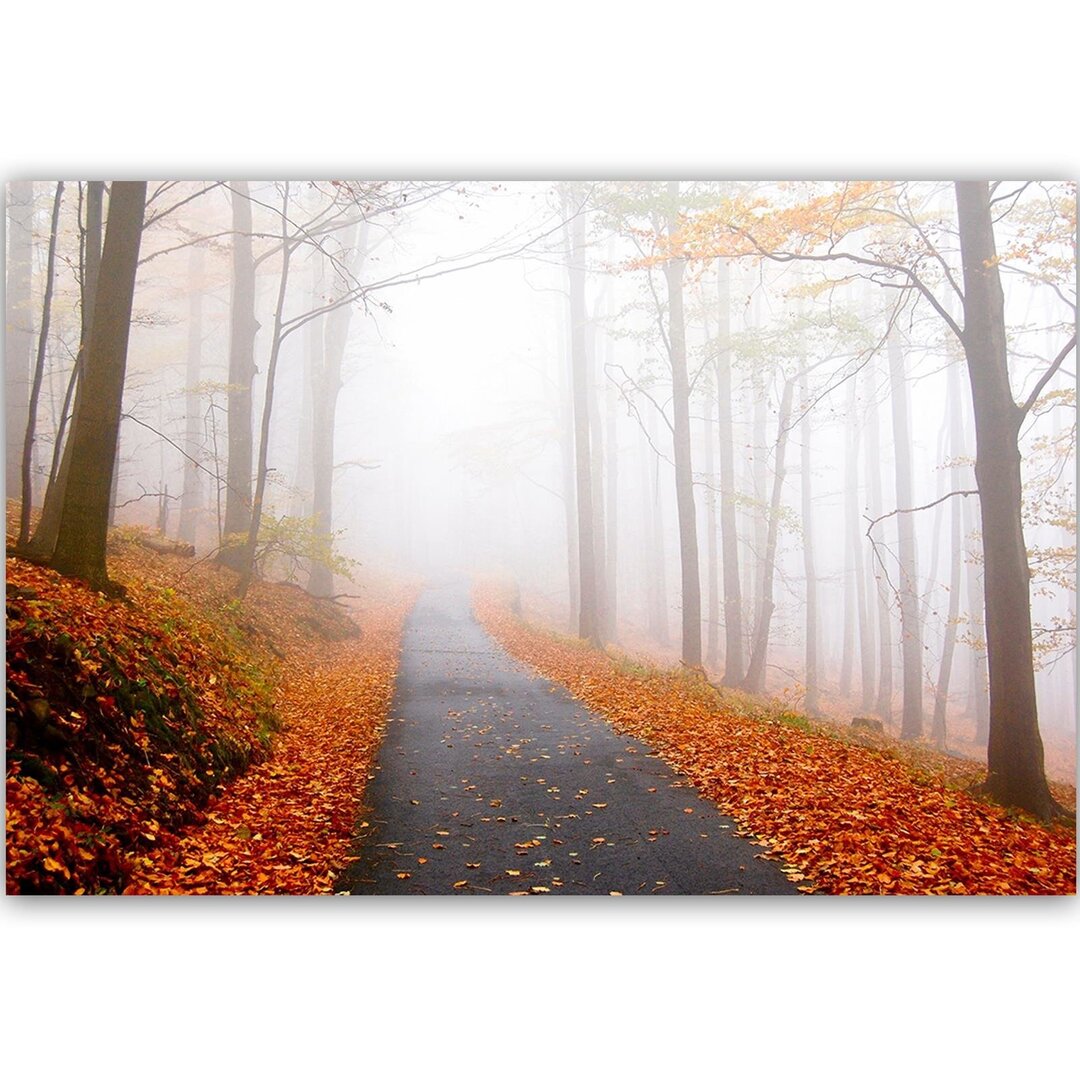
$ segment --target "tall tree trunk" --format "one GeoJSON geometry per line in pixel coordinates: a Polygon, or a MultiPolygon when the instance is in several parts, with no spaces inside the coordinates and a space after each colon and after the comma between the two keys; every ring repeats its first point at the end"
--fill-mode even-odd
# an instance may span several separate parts
{"type": "MultiPolygon", "coordinates": [[[[315,530],[318,535],[331,538],[333,530],[332,496],[334,465],[334,443],[337,404],[342,384],[342,370],[353,308],[351,304],[343,304],[326,314],[323,332],[323,345],[313,393],[314,408],[312,429],[313,507],[315,530]]],[[[357,226],[351,226],[343,235],[344,258],[352,260],[351,273],[357,277],[363,260],[367,233],[366,225],[360,234],[360,242],[357,248],[357,226]]],[[[311,565],[307,589],[315,596],[330,596],[333,591],[333,575],[328,566],[316,560],[311,565]]],[[[335,288],[332,299],[340,301],[348,284],[343,283],[335,288]]]]}
{"type": "Polygon", "coordinates": [[[964,287],[964,326],[962,338],[973,399],[976,441],[976,481],[980,499],[985,575],[985,612],[990,691],[987,791],[998,800],[1048,819],[1056,808],[1045,778],[1043,746],[1038,726],[1031,627],[1029,583],[1030,573],[1022,526],[1021,460],[1018,443],[1021,424],[1026,412],[1015,403],[1009,382],[1003,296],[994,241],[989,186],[985,181],[959,181],[955,183],[964,287]]]}
{"type": "Polygon", "coordinates": [[[874,703],[874,679],[875,673],[873,621],[867,594],[865,564],[863,548],[864,538],[860,524],[858,508],[859,502],[858,463],[860,456],[860,429],[857,407],[857,375],[852,375],[848,419],[848,439],[845,475],[845,512],[855,585],[860,655],[860,674],[861,709],[865,712],[872,711],[874,703]]]}
{"type": "Polygon", "coordinates": [[[263,511],[268,471],[268,457],[277,368],[282,341],[282,327],[293,243],[289,236],[289,206],[290,182],[285,180],[281,211],[281,244],[282,260],[274,316],[270,355],[267,370],[264,400],[260,426],[259,451],[254,490],[247,535],[241,551],[236,594],[239,599],[244,599],[254,577],[258,535],[263,511]]]}
{"type": "MultiPolygon", "coordinates": [[[[877,598],[879,656],[877,691],[874,710],[887,726],[892,720],[893,678],[893,628],[890,596],[880,571],[879,556],[873,555],[872,568],[877,598]]],[[[880,518],[884,511],[884,498],[881,466],[883,446],[880,434],[879,406],[876,400],[871,400],[868,413],[867,448],[869,510],[872,521],[880,518]]]]}
{"type": "Polygon", "coordinates": [[[583,211],[578,211],[570,224],[567,268],[569,280],[571,335],[570,342],[578,534],[579,588],[579,617],[578,636],[596,646],[601,645],[601,635],[593,512],[594,500],[592,481],[589,411],[589,367],[586,347],[585,264],[585,220],[583,211]]]}
{"type": "MultiPolygon", "coordinates": [[[[935,699],[931,733],[935,745],[940,749],[945,750],[947,734],[947,711],[960,608],[962,561],[962,498],[955,496],[950,501],[950,568],[949,601],[940,670],[935,692],[935,699]]],[[[948,400],[950,416],[949,456],[951,460],[950,474],[954,491],[961,489],[961,469],[956,463],[963,451],[960,424],[962,404],[959,389],[960,372],[958,363],[952,363],[948,371],[948,400]]]]}
{"type": "Polygon", "coordinates": [[[707,599],[706,625],[707,629],[705,656],[706,666],[712,669],[719,664],[719,635],[720,613],[719,562],[716,507],[717,495],[717,483],[714,446],[714,401],[711,397],[707,402],[704,429],[704,466],[707,486],[705,490],[706,525],[707,599]]]}
{"type": "MultiPolygon", "coordinates": [[[[81,327],[79,348],[72,374],[73,396],[70,418],[77,413],[83,392],[84,374],[100,268],[103,228],[104,181],[90,181],[87,186],[83,270],[80,286],[80,309],[81,327]]],[[[71,467],[71,435],[64,442],[59,464],[47,488],[37,526],[29,545],[29,550],[35,558],[50,559],[55,548],[62,508],[71,467]]],[[[62,423],[57,439],[58,443],[67,424],[62,423]]]]}
{"type": "Polygon", "coordinates": [[[252,213],[247,181],[233,181],[231,200],[233,233],[230,320],[228,415],[228,451],[225,520],[225,545],[218,556],[220,561],[242,571],[245,557],[240,538],[249,533],[252,510],[253,409],[252,390],[256,369],[254,359],[255,340],[259,325],[255,316],[255,269],[252,251],[252,213]]]}
{"type": "Polygon", "coordinates": [[[972,642],[969,651],[969,698],[968,709],[975,722],[974,744],[983,748],[987,745],[989,734],[989,679],[985,641],[985,606],[981,544],[978,527],[979,515],[978,508],[965,498],[962,507],[965,538],[971,538],[972,546],[978,549],[969,553],[965,559],[966,569],[966,606],[969,622],[969,636],[972,642]]]}
{"type": "MultiPolygon", "coordinates": [[[[314,481],[312,459],[314,440],[314,415],[316,408],[314,397],[314,386],[323,367],[324,327],[322,318],[313,318],[304,327],[304,351],[300,395],[300,409],[297,427],[296,458],[293,483],[294,495],[289,513],[296,518],[313,515],[314,481]]],[[[311,256],[311,276],[308,308],[313,311],[324,302],[323,263],[322,253],[316,250],[311,256]]]]}
{"type": "Polygon", "coordinates": [[[201,474],[198,464],[202,452],[200,398],[197,388],[201,378],[201,360],[203,329],[204,250],[196,244],[191,246],[189,260],[189,304],[185,383],[185,427],[183,475],[183,485],[180,509],[179,538],[188,543],[195,544],[201,504],[201,474]]]}
{"type": "Polygon", "coordinates": [[[596,582],[599,633],[602,641],[610,640],[609,616],[607,607],[606,532],[606,513],[604,475],[604,435],[600,413],[597,381],[599,362],[597,345],[598,331],[595,318],[590,318],[587,323],[586,342],[586,352],[589,374],[587,389],[588,401],[591,477],[591,489],[593,497],[593,512],[594,562],[596,582]]]}
{"type": "Polygon", "coordinates": [[[562,488],[566,537],[568,583],[569,629],[574,634],[579,633],[580,599],[580,569],[578,555],[578,531],[574,452],[575,433],[572,396],[569,387],[571,379],[569,350],[567,346],[567,335],[560,335],[558,374],[560,421],[560,452],[562,471],[562,488]]]}
{"type": "Polygon", "coordinates": [[[718,336],[715,369],[716,374],[719,448],[720,520],[724,601],[725,653],[723,686],[738,686],[744,677],[744,634],[742,612],[742,592],[740,580],[736,506],[734,438],[732,412],[732,386],[730,332],[730,276],[728,263],[721,259],[718,264],[718,336]]]}
{"type": "MultiPolygon", "coordinates": [[[[938,501],[935,507],[931,529],[932,535],[930,564],[925,578],[926,584],[920,603],[920,623],[925,628],[928,623],[935,592],[938,584],[938,569],[940,561],[941,535],[943,531],[944,516],[949,508],[945,502],[938,501]]],[[[948,439],[951,422],[955,415],[954,410],[946,403],[946,412],[939,435],[937,453],[937,460],[943,463],[948,452],[948,439]]],[[[954,478],[951,474],[947,476],[944,467],[936,469],[937,477],[935,500],[941,500],[947,493],[949,484],[954,478]]]]}
{"type": "Polygon", "coordinates": [[[606,600],[605,609],[608,640],[615,641],[618,637],[618,602],[617,579],[618,555],[618,435],[617,392],[615,386],[605,378],[605,395],[606,415],[605,432],[606,440],[605,449],[607,480],[606,493],[607,506],[606,515],[606,600]]]}
{"type": "Polygon", "coordinates": [[[805,374],[799,379],[801,426],[801,501],[803,532],[803,552],[806,583],[805,663],[805,712],[811,716],[820,712],[819,689],[819,629],[817,581],[814,552],[813,517],[813,500],[811,466],[811,445],[812,433],[807,378],[805,374]]]}
{"type": "Polygon", "coordinates": [[[55,272],[55,264],[59,219],[64,187],[63,180],[56,185],[51,218],[42,314],[37,351],[30,390],[27,415],[24,419],[25,427],[21,465],[21,508],[18,544],[23,548],[30,538],[30,517],[33,500],[32,467],[37,411],[44,371],[47,350],[55,272]]]}
{"type": "Polygon", "coordinates": [[[856,553],[859,548],[859,534],[857,504],[857,481],[853,475],[857,469],[857,461],[850,449],[852,435],[850,427],[846,437],[849,444],[846,462],[845,507],[845,544],[842,594],[843,606],[843,621],[841,661],[838,690],[845,699],[851,696],[855,646],[857,611],[855,568],[856,553]]]}
{"type": "Polygon", "coordinates": [[[20,490],[22,437],[27,420],[33,344],[32,276],[34,190],[32,181],[16,180],[8,184],[5,357],[6,491],[9,498],[20,490]]]}
{"type": "Polygon", "coordinates": [[[111,490],[119,432],[133,297],[146,195],[147,182],[113,181],[99,278],[84,376],[84,388],[71,428],[72,462],[51,565],[59,572],[86,580],[97,589],[109,587],[105,556],[111,490]]]}
{"type": "MultiPolygon", "coordinates": [[[[701,605],[698,543],[693,484],[689,404],[690,392],[686,350],[684,309],[682,292],[685,263],[683,259],[669,259],[664,265],[668,304],[668,338],[672,376],[673,433],[677,512],[680,540],[682,630],[682,662],[689,667],[701,667],[701,605]]],[[[679,181],[669,181],[667,191],[670,202],[668,221],[669,232],[674,233],[678,227],[679,181]]]]}
{"type": "Polygon", "coordinates": [[[775,605],[773,599],[773,584],[785,469],[785,459],[792,404],[793,379],[785,379],[779,415],[773,486],[769,506],[766,539],[762,562],[762,576],[759,588],[759,605],[749,663],[743,686],[750,693],[762,693],[765,687],[765,676],[772,615],[775,605]]]}
{"type": "Polygon", "coordinates": [[[657,419],[654,409],[647,413],[646,429],[649,437],[643,444],[645,479],[643,494],[645,500],[648,558],[647,584],[648,596],[648,630],[651,637],[665,649],[670,643],[666,574],[667,569],[664,530],[663,486],[660,482],[660,456],[652,450],[657,444],[657,419]]]}
{"type": "MultiPolygon", "coordinates": [[[[923,731],[923,654],[918,595],[918,578],[914,515],[909,512],[897,514],[899,561],[899,599],[901,616],[903,693],[901,739],[913,739],[920,737],[923,731]]],[[[904,372],[903,355],[896,331],[888,334],[887,349],[890,371],[895,459],[895,476],[897,507],[903,511],[914,507],[911,460],[910,426],[908,418],[908,390],[904,372]]]]}

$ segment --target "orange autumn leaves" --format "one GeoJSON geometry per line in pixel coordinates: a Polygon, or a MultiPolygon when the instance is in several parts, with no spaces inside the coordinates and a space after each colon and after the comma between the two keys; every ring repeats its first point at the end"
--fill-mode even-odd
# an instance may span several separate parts
{"type": "Polygon", "coordinates": [[[365,784],[371,769],[393,690],[402,623],[414,597],[401,591],[362,617],[363,637],[291,656],[283,666],[277,706],[284,728],[275,741],[273,758],[248,769],[209,810],[207,824],[190,830],[141,860],[127,892],[330,894],[350,852],[365,784]]]}
{"type": "Polygon", "coordinates": [[[358,616],[363,632],[338,609],[289,586],[257,584],[243,606],[231,599],[231,575],[210,565],[150,554],[120,534],[111,542],[110,570],[128,589],[128,600],[110,600],[78,583],[17,559],[8,558],[7,741],[7,892],[230,891],[327,891],[344,859],[371,753],[392,685],[400,627],[412,595],[371,582],[358,616]]]}
{"type": "Polygon", "coordinates": [[[715,206],[683,219],[678,230],[670,235],[652,234],[653,253],[631,265],[651,265],[676,256],[694,261],[762,255],[779,251],[804,255],[823,247],[831,248],[849,234],[871,226],[881,227],[896,223],[888,211],[888,202],[895,197],[895,181],[853,181],[815,187],[809,191],[783,189],[800,185],[782,185],[767,198],[752,191],[739,191],[718,199],[715,206]]]}
{"type": "Polygon", "coordinates": [[[474,606],[482,623],[508,651],[547,677],[562,683],[587,706],[608,718],[620,730],[646,741],[720,807],[808,878],[803,890],[828,893],[1055,894],[1075,892],[1075,831],[1062,826],[1046,827],[1023,820],[913,770],[881,748],[851,744],[825,733],[747,717],[725,707],[721,694],[699,678],[678,671],[656,672],[620,664],[612,656],[531,626],[514,617],[491,586],[478,588],[474,606]]]}
{"type": "MultiPolygon", "coordinates": [[[[268,664],[260,647],[240,648],[229,634],[233,621],[202,616],[171,588],[154,579],[159,560],[134,550],[121,552],[114,564],[129,588],[128,601],[110,600],[82,584],[14,558],[7,559],[7,892],[114,891],[126,883],[134,854],[158,843],[163,833],[195,820],[214,791],[252,761],[266,755],[274,720],[268,664]]],[[[201,592],[209,608],[216,604],[210,593],[201,592]]]]}

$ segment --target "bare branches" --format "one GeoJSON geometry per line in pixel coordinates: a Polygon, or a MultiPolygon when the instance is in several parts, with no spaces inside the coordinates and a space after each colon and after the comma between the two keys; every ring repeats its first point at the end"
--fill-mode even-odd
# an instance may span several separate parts
{"type": "MultiPolygon", "coordinates": [[[[151,215],[144,220],[143,227],[145,229],[154,224],[183,206],[222,185],[222,181],[217,181],[208,184],[197,191],[183,198],[166,208],[151,215]]],[[[152,198],[162,193],[164,187],[157,190],[152,198]]]]}
{"type": "Polygon", "coordinates": [[[977,489],[964,489],[950,492],[926,504],[910,508],[898,508],[872,519],[867,519],[869,523],[866,532],[867,537],[873,542],[871,534],[874,527],[881,522],[897,515],[915,513],[929,509],[951,498],[959,496],[963,497],[980,495],[977,489]]]}
{"type": "Polygon", "coordinates": [[[903,277],[908,282],[908,286],[917,290],[931,305],[947,324],[959,340],[963,341],[963,330],[926,285],[913,270],[900,264],[844,252],[831,252],[817,255],[792,252],[769,252],[748,231],[737,226],[732,226],[734,231],[752,244],[759,255],[772,261],[784,263],[797,261],[820,262],[848,261],[860,265],[870,267],[903,277]]]}
{"type": "Polygon", "coordinates": [[[1060,367],[1066,357],[1076,346],[1077,336],[1075,331],[1071,338],[1055,358],[1040,378],[1024,403],[1020,408],[1021,417],[1026,415],[1034,405],[1046,385],[1060,367]]]}

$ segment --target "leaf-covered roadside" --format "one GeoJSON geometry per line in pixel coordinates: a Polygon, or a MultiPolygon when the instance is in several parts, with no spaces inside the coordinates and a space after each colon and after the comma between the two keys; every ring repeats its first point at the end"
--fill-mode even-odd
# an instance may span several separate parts
{"type": "Polygon", "coordinates": [[[290,656],[283,666],[277,705],[283,729],[275,739],[273,758],[250,767],[211,807],[204,822],[140,858],[128,892],[209,893],[330,893],[349,857],[365,784],[368,778],[392,696],[404,617],[415,599],[411,591],[393,591],[377,606],[359,615],[363,635],[357,640],[325,644],[290,656]]]}
{"type": "MultiPolygon", "coordinates": [[[[489,584],[476,589],[475,612],[487,630],[515,657],[568,688],[572,694],[622,730],[649,743],[704,793],[809,880],[803,891],[828,893],[1037,894],[1076,893],[1076,830],[1059,824],[1048,828],[981,801],[948,784],[957,774],[942,757],[942,770],[928,768],[929,753],[903,760],[886,744],[864,746],[809,727],[759,719],[737,710],[703,679],[682,672],[649,670],[531,625],[512,615],[500,591],[489,584]]],[[[965,777],[977,768],[965,762],[965,777]]]]}
{"type": "Polygon", "coordinates": [[[126,599],[109,599],[82,584],[14,557],[7,559],[7,876],[7,892],[112,892],[124,890],[147,859],[171,846],[178,831],[205,823],[207,805],[250,765],[267,761],[282,707],[277,699],[282,664],[322,646],[346,649],[355,642],[358,626],[329,604],[316,602],[297,588],[259,583],[242,607],[231,598],[232,575],[213,566],[149,553],[121,530],[111,538],[110,569],[127,590],[126,599]]]}

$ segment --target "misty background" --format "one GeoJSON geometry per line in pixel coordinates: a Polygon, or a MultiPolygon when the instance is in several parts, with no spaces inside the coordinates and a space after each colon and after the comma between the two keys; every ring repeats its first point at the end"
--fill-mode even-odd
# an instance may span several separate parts
{"type": "MultiPolygon", "coordinates": [[[[256,321],[251,397],[257,442],[277,303],[297,328],[281,340],[270,433],[264,526],[278,530],[260,557],[259,572],[332,595],[362,593],[364,574],[495,575],[517,592],[524,613],[565,633],[580,631],[580,549],[571,366],[574,274],[583,290],[592,527],[603,639],[651,662],[679,662],[686,546],[677,511],[669,299],[654,242],[672,212],[693,215],[739,193],[784,201],[798,185],[693,181],[604,182],[289,181],[289,226],[319,222],[296,241],[282,298],[280,240],[285,183],[153,182],[137,281],[114,500],[115,518],[194,545],[197,558],[214,557],[226,539],[228,398],[236,200],[250,202],[256,321]],[[334,553],[358,564],[353,581],[313,570],[312,536],[333,532],[334,553]],[[320,437],[331,440],[330,506],[315,506],[320,437]],[[340,379],[325,372],[329,355],[340,355],[340,379]]],[[[689,260],[682,283],[703,665],[711,678],[739,685],[764,618],[767,650],[756,685],[797,710],[847,723],[853,715],[876,716],[896,735],[901,729],[906,601],[916,613],[925,737],[976,758],[985,746],[988,711],[978,500],[948,494],[973,488],[974,431],[962,353],[930,306],[843,268],[743,257],[689,260]],[[729,626],[736,617],[744,651],[740,680],[731,680],[729,626]],[[724,559],[737,562],[740,603],[725,605],[724,559]],[[725,555],[720,522],[726,497],[737,537],[725,555]],[[734,450],[730,483],[722,481],[722,439],[734,450]]],[[[1025,537],[1029,551],[1040,726],[1049,774],[1071,780],[1075,770],[1075,373],[1070,359],[1051,380],[1022,428],[1025,537]]],[[[72,181],[59,208],[58,259],[33,461],[37,498],[50,473],[80,332],[78,266],[86,184],[72,181]]],[[[1046,275],[1004,275],[1014,394],[1022,401],[1073,328],[1067,297],[1046,275]]],[[[55,183],[9,184],[8,273],[24,251],[31,268],[26,340],[38,333],[55,183]]],[[[957,256],[949,183],[909,182],[904,196],[934,223],[946,265],[957,256]]],[[[999,249],[1024,239],[1041,205],[1076,197],[1066,185],[1031,184],[997,226],[999,249]]],[[[21,428],[12,420],[27,390],[8,374],[8,496],[16,495],[21,428]]]]}

